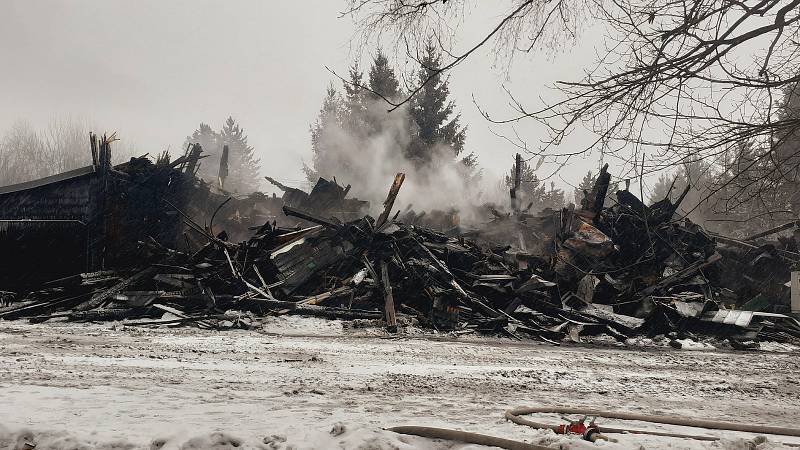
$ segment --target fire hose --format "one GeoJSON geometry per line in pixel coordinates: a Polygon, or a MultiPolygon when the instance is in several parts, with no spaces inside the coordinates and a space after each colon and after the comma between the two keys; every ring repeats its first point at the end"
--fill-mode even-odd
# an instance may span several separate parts
{"type": "MultiPolygon", "coordinates": [[[[524,407],[508,410],[505,414],[505,419],[520,425],[524,425],[539,429],[549,429],[558,434],[567,434],[580,435],[585,439],[592,441],[599,439],[612,440],[606,434],[637,434],[709,441],[716,441],[722,439],[715,436],[682,434],[657,431],[602,427],[595,424],[595,418],[600,417],[612,419],[641,421],[645,422],[689,427],[773,435],[800,437],[800,429],[793,428],[680,417],[676,416],[654,415],[599,410],[590,408],[546,406],[547,407],[524,407]],[[519,416],[536,413],[578,414],[584,417],[579,421],[571,421],[567,424],[554,425],[532,421],[519,416]],[[594,417],[590,422],[586,423],[587,417],[594,417]]],[[[394,432],[436,439],[443,439],[502,448],[510,450],[551,450],[549,447],[464,431],[431,427],[411,426],[402,426],[387,429],[394,432]]],[[[800,446],[796,444],[783,443],[783,445],[800,446]]]]}
{"type": "Polygon", "coordinates": [[[473,444],[498,447],[509,450],[553,450],[548,447],[481,434],[449,429],[419,426],[400,426],[387,429],[390,431],[402,434],[414,435],[432,439],[442,439],[473,444]]]}

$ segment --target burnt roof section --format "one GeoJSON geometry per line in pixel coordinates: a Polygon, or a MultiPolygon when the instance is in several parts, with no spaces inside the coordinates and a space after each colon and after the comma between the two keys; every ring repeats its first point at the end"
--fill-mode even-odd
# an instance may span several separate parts
{"type": "Polygon", "coordinates": [[[0,195],[22,191],[57,183],[90,174],[95,173],[96,169],[94,165],[90,165],[84,167],[37,179],[21,183],[0,187],[0,195]]]}

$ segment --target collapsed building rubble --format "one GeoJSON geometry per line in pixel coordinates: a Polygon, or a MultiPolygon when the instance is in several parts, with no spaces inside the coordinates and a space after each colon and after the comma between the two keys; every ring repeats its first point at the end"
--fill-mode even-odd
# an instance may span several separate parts
{"type": "Polygon", "coordinates": [[[357,200],[344,200],[349,188],[321,178],[310,194],[284,186],[282,213],[305,225],[287,228],[270,219],[252,230],[248,239],[235,242],[223,228],[199,223],[173,204],[173,216],[180,217],[196,245],[182,249],[149,235],[136,235],[137,261],[113,270],[97,270],[55,279],[28,293],[5,293],[0,318],[44,321],[58,318],[81,321],[124,320],[131,325],[193,324],[202,328],[256,326],[263,315],[299,314],[342,319],[370,319],[382,321],[391,332],[398,328],[398,318],[415,318],[421,326],[462,333],[474,331],[532,338],[553,343],[601,334],[623,340],[639,335],[679,337],[708,335],[729,339],[736,348],[747,348],[750,342],[760,340],[800,342],[800,322],[789,315],[789,275],[800,261],[796,242],[762,245],[755,239],[739,241],[712,234],[688,220],[674,217],[685,192],[675,202],[665,199],[648,207],[626,189],[616,192],[617,204],[604,208],[610,177],[606,166],[580,206],[531,214],[514,204],[510,215],[493,211],[494,219],[480,229],[447,234],[402,220],[413,216],[393,209],[405,175],[397,174],[379,218],[354,214],[367,206],[357,200]]]}
{"type": "Polygon", "coordinates": [[[188,149],[182,157],[170,162],[166,154],[152,161],[146,157],[132,158],[127,162],[112,167],[110,143],[115,140],[114,135],[100,139],[95,135],[90,135],[92,165],[41,179],[0,188],[0,253],[11,260],[0,274],[0,282],[6,287],[31,286],[41,281],[82,271],[95,271],[105,266],[126,266],[135,264],[138,259],[137,241],[150,238],[168,246],[175,246],[181,234],[181,220],[172,206],[187,209],[189,199],[199,187],[194,176],[200,156],[200,149],[188,149]]]}
{"type": "Polygon", "coordinates": [[[351,186],[342,187],[335,179],[329,181],[321,177],[317,181],[311,191],[307,193],[299,189],[285,186],[271,177],[265,177],[266,180],[284,192],[281,198],[281,206],[285,205],[324,216],[334,216],[346,221],[360,218],[369,208],[369,202],[346,197],[350,190],[351,186]]]}

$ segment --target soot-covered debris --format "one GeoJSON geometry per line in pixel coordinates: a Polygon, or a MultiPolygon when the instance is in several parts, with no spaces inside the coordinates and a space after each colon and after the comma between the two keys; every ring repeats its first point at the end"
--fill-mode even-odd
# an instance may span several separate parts
{"type": "Polygon", "coordinates": [[[233,243],[226,231],[198,223],[179,211],[198,249],[183,252],[150,238],[137,241],[139,258],[135,264],[64,277],[26,293],[3,292],[0,319],[95,321],[126,320],[129,325],[191,325],[204,328],[254,327],[264,315],[298,314],[341,319],[370,319],[383,321],[389,331],[397,331],[398,318],[413,318],[423,327],[459,333],[480,332],[559,343],[566,340],[578,342],[586,335],[610,335],[624,341],[635,336],[666,335],[674,341],[706,335],[729,339],[735,348],[748,349],[757,340],[800,342],[800,322],[787,314],[790,294],[789,276],[800,260],[796,242],[758,244],[769,232],[745,241],[714,235],[688,220],[674,217],[686,191],[674,203],[667,199],[648,206],[627,190],[617,191],[615,206],[603,207],[610,183],[606,166],[580,206],[531,214],[517,204],[513,188],[511,213],[490,210],[493,219],[477,229],[463,230],[451,219],[439,222],[457,225],[444,231],[423,227],[418,213],[394,211],[394,202],[406,176],[399,174],[392,183],[380,217],[362,216],[341,221],[366,206],[361,201],[344,199],[349,189],[321,178],[310,194],[286,187],[282,213],[304,225],[281,227],[273,220],[251,228],[249,239],[233,243]]]}

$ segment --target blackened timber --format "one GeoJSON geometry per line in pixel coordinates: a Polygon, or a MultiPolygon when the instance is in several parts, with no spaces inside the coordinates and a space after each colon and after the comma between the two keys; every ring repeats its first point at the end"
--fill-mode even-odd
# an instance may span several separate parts
{"type": "Polygon", "coordinates": [[[698,261],[679,271],[663,279],[659,282],[644,289],[637,293],[636,297],[646,297],[660,290],[662,290],[687,278],[719,261],[723,257],[718,253],[714,253],[707,259],[703,261],[698,261]]]}
{"type": "Polygon", "coordinates": [[[603,208],[604,203],[610,183],[611,176],[608,172],[608,164],[605,164],[601,169],[593,187],[590,198],[589,212],[590,211],[596,214],[600,212],[603,208]]]}
{"type": "Polygon", "coordinates": [[[620,204],[625,205],[629,207],[638,214],[644,219],[648,219],[650,214],[649,208],[638,198],[629,191],[627,190],[622,190],[617,192],[617,198],[620,204]]]}
{"type": "Polygon", "coordinates": [[[68,316],[68,320],[73,321],[115,321],[135,317],[139,317],[146,315],[142,310],[135,308],[126,308],[122,309],[109,309],[99,310],[77,311],[70,312],[68,316]]]}
{"type": "Polygon", "coordinates": [[[380,229],[387,221],[390,213],[403,182],[405,178],[405,173],[398,173],[395,177],[390,189],[388,196],[384,203],[384,209],[376,222],[375,228],[380,229]]]}
{"type": "Polygon", "coordinates": [[[298,217],[298,218],[330,228],[335,229],[340,229],[340,224],[335,223],[332,221],[314,215],[308,212],[299,210],[289,206],[285,205],[283,207],[283,212],[288,216],[298,217]]]}
{"type": "MultiPolygon", "coordinates": [[[[181,163],[186,162],[186,173],[194,175],[196,171],[199,159],[208,155],[201,156],[202,148],[200,144],[194,143],[196,144],[192,144],[186,155],[184,161],[181,161],[181,163]]],[[[174,162],[172,167],[175,167],[174,162]]]]}
{"type": "Polygon", "coordinates": [[[70,297],[51,300],[36,301],[22,305],[14,305],[4,308],[0,312],[0,319],[10,320],[28,316],[41,311],[51,310],[56,307],[68,307],[77,302],[81,301],[91,294],[88,293],[70,297]]]}
{"type": "Polygon", "coordinates": [[[149,267],[138,272],[132,276],[101,292],[95,295],[90,299],[80,304],[76,308],[77,311],[84,311],[99,307],[100,306],[107,301],[112,299],[116,295],[127,289],[131,285],[143,278],[153,275],[158,271],[153,267],[149,267]]]}
{"type": "Polygon", "coordinates": [[[517,153],[515,158],[515,168],[514,175],[513,186],[510,191],[510,196],[512,205],[512,209],[517,215],[519,212],[519,203],[517,198],[517,194],[519,190],[521,182],[521,173],[522,159],[521,154],[517,153]]]}
{"type": "Polygon", "coordinates": [[[388,273],[388,265],[385,260],[381,260],[381,284],[383,285],[385,301],[385,311],[387,326],[391,332],[396,332],[397,328],[396,315],[392,289],[388,273]]]}
{"type": "Polygon", "coordinates": [[[268,176],[265,176],[265,179],[272,184],[279,188],[280,190],[285,191],[289,191],[293,189],[295,189],[289,187],[282,184],[276,180],[268,176]]]}
{"type": "Polygon", "coordinates": [[[650,206],[651,212],[652,212],[650,223],[662,223],[671,220],[680,205],[686,196],[691,187],[690,185],[687,185],[676,201],[674,203],[670,201],[669,196],[657,202],[650,206]]]}
{"type": "Polygon", "coordinates": [[[342,247],[335,245],[329,240],[310,242],[303,237],[303,242],[292,243],[273,253],[271,258],[284,282],[281,288],[287,296],[301,286],[319,270],[339,260],[344,254],[342,247]]]}

